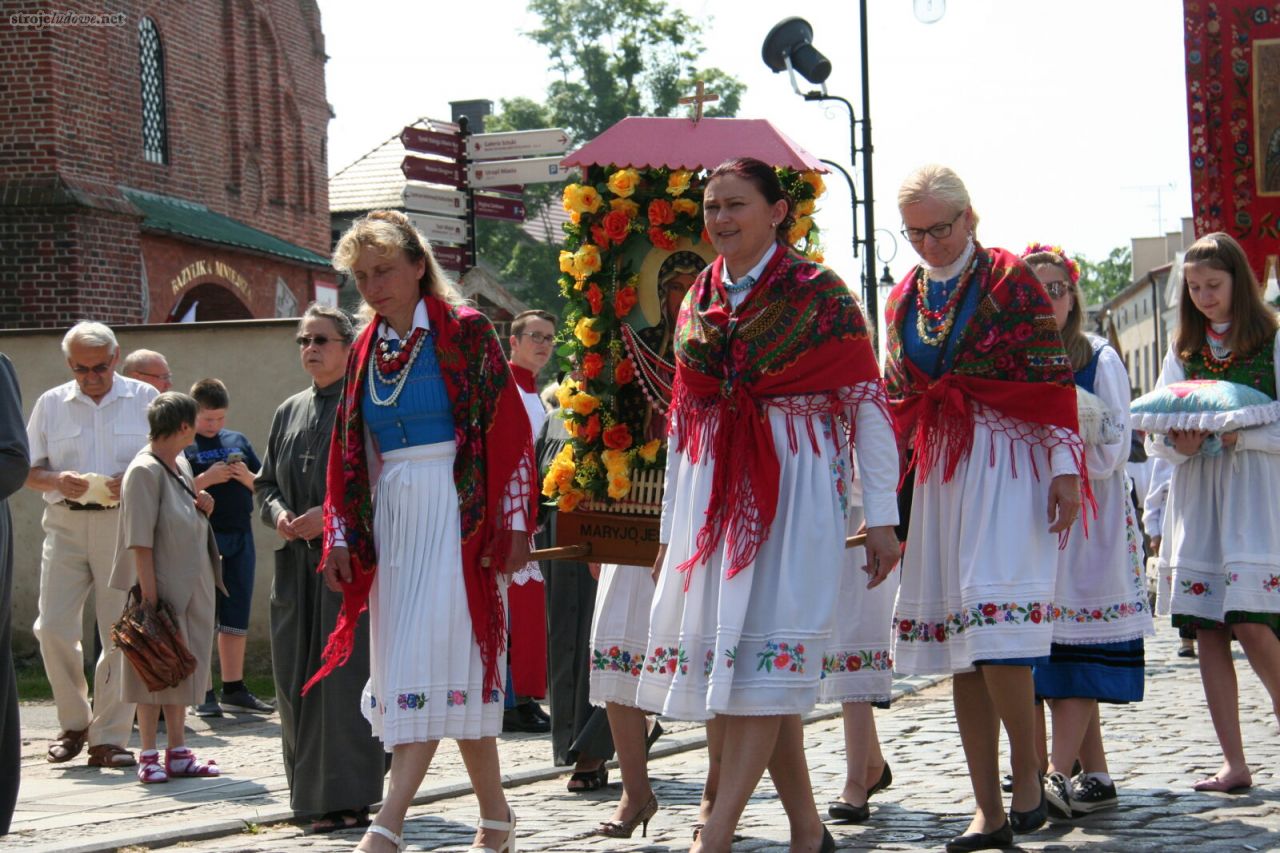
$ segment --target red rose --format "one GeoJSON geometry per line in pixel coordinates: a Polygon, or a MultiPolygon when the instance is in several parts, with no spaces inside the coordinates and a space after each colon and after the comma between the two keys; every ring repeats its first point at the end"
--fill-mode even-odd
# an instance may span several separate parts
{"type": "Polygon", "coordinates": [[[1029,618],[1033,623],[1038,624],[1042,621],[1043,615],[1041,610],[1037,607],[1029,612],[1029,618]]]}
{"type": "Polygon", "coordinates": [[[592,242],[598,246],[607,247],[610,243],[607,235],[600,225],[591,225],[590,230],[592,238],[592,242]]]}
{"type": "Polygon", "coordinates": [[[597,377],[603,369],[604,363],[604,358],[600,353],[594,352],[589,352],[583,359],[581,369],[584,376],[589,379],[593,379],[597,377]]]}
{"type": "Polygon", "coordinates": [[[620,244],[625,241],[630,231],[631,221],[627,214],[624,210],[613,210],[604,216],[602,223],[604,233],[613,243],[620,244]]]}
{"type": "Polygon", "coordinates": [[[1096,620],[1101,619],[1103,615],[1101,609],[1096,609],[1092,611],[1092,618],[1096,620]]]}
{"type": "Polygon", "coordinates": [[[774,666],[778,669],[783,669],[787,667],[791,659],[790,654],[782,653],[776,656],[774,660],[774,666]]]}
{"type": "Polygon", "coordinates": [[[981,611],[985,617],[993,617],[996,613],[998,608],[992,603],[987,603],[982,606],[981,611]]]}
{"type": "Polygon", "coordinates": [[[618,646],[614,646],[610,648],[609,653],[608,653],[610,657],[616,657],[620,654],[620,650],[618,646]]]}
{"type": "Polygon", "coordinates": [[[606,448],[616,450],[627,450],[632,444],[632,437],[629,429],[626,424],[618,423],[604,430],[603,435],[603,440],[606,448]]]}
{"type": "Polygon", "coordinates": [[[674,658],[670,658],[666,663],[666,668],[669,673],[674,674],[677,668],[677,660],[674,658]]]}
{"type": "Polygon", "coordinates": [[[648,217],[651,228],[668,224],[673,223],[675,219],[675,214],[671,204],[663,199],[655,199],[648,204],[648,217]]]}
{"type": "Polygon", "coordinates": [[[1203,583],[1197,582],[1193,583],[1190,589],[1192,593],[1196,595],[1200,595],[1204,593],[1205,589],[1203,583]]]}
{"type": "Polygon", "coordinates": [[[899,625],[899,629],[900,633],[904,634],[908,634],[911,630],[912,626],[912,622],[909,620],[902,620],[899,625]]]}
{"type": "Polygon", "coordinates": [[[676,243],[671,234],[658,227],[651,227],[648,231],[648,235],[651,243],[657,248],[668,250],[674,250],[676,247],[676,243]]]}
{"type": "Polygon", "coordinates": [[[592,315],[599,315],[603,306],[603,293],[593,281],[588,287],[585,295],[590,307],[592,315]]]}
{"type": "Polygon", "coordinates": [[[600,421],[598,415],[593,414],[588,419],[586,423],[582,428],[581,436],[589,443],[593,443],[599,438],[601,429],[600,421]]]}
{"type": "Polygon", "coordinates": [[[846,662],[846,668],[848,671],[855,672],[861,669],[862,663],[861,658],[855,655],[851,655],[846,662]]]}
{"type": "Polygon", "coordinates": [[[633,362],[628,358],[624,358],[614,367],[614,379],[617,384],[624,385],[632,381],[635,376],[635,370],[633,362]]]}
{"type": "Polygon", "coordinates": [[[939,642],[946,642],[946,636],[945,625],[939,624],[934,629],[935,639],[939,642]]]}
{"type": "Polygon", "coordinates": [[[624,319],[632,310],[637,302],[638,298],[635,287],[626,286],[618,289],[615,295],[614,304],[615,315],[620,319],[624,319]]]}
{"type": "Polygon", "coordinates": [[[800,654],[804,654],[804,648],[803,644],[797,644],[794,649],[796,653],[800,654]]]}

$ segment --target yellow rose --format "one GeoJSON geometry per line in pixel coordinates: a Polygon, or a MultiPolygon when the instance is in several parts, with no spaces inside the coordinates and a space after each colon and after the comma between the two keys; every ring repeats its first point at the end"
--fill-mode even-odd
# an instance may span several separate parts
{"type": "Polygon", "coordinates": [[[585,347],[592,347],[599,343],[601,335],[594,327],[594,323],[592,318],[583,317],[576,324],[574,330],[574,335],[585,347]]]}
{"type": "Polygon", "coordinates": [[[568,400],[576,391],[576,385],[572,379],[566,377],[560,384],[555,393],[557,398],[557,402],[561,408],[566,408],[568,400]]]}
{"type": "Polygon", "coordinates": [[[639,209],[639,205],[635,202],[627,198],[615,198],[610,201],[610,206],[611,210],[623,210],[630,219],[634,219],[638,215],[639,209]]]}
{"type": "Polygon", "coordinates": [[[571,275],[575,273],[574,254],[575,253],[563,250],[559,252],[559,268],[560,272],[569,274],[571,275]]]}
{"type": "Polygon", "coordinates": [[[611,449],[606,449],[601,455],[601,459],[605,466],[607,472],[611,474],[622,473],[627,473],[629,469],[628,455],[626,451],[611,449]]]}
{"type": "Polygon", "coordinates": [[[562,206],[565,211],[571,212],[576,209],[577,199],[577,192],[580,188],[580,184],[572,183],[564,188],[562,195],[562,206]]]}
{"type": "Polygon", "coordinates": [[[630,478],[622,474],[609,476],[607,493],[609,497],[617,499],[623,498],[629,493],[631,486],[631,482],[630,478]]]}
{"type": "Polygon", "coordinates": [[[640,447],[638,451],[639,456],[647,463],[651,464],[656,462],[657,456],[661,446],[661,439],[653,439],[640,447]]]}
{"type": "Polygon", "coordinates": [[[581,213],[577,211],[570,211],[569,216],[570,222],[575,225],[580,224],[581,218],[581,213]]]}
{"type": "Polygon", "coordinates": [[[679,169],[671,172],[669,176],[666,193],[674,197],[678,197],[684,194],[689,188],[692,172],[688,170],[679,169]]]}
{"type": "Polygon", "coordinates": [[[810,185],[814,190],[815,198],[825,193],[825,184],[820,173],[813,171],[807,171],[801,174],[802,180],[810,185]]]}
{"type": "Polygon", "coordinates": [[[599,407],[599,400],[591,395],[584,393],[578,393],[569,400],[568,408],[576,414],[585,417],[590,415],[599,407]]]}
{"type": "Polygon", "coordinates": [[[571,437],[577,437],[578,428],[576,422],[571,419],[567,418],[564,421],[564,427],[567,434],[571,437]]]}
{"type": "Polygon", "coordinates": [[[562,494],[557,502],[557,509],[564,512],[570,512],[574,510],[585,497],[585,493],[580,490],[572,489],[562,494]]]}
{"type": "Polygon", "coordinates": [[[587,185],[579,188],[577,195],[577,201],[580,211],[584,213],[594,213],[598,211],[602,203],[602,199],[599,193],[593,186],[587,185]]]}
{"type": "Polygon", "coordinates": [[[607,184],[609,190],[616,196],[627,198],[633,195],[639,182],[639,176],[636,170],[628,168],[616,171],[609,178],[607,184]]]}
{"type": "Polygon", "coordinates": [[[812,199],[801,200],[796,206],[795,211],[796,215],[805,216],[811,215],[814,211],[816,206],[816,202],[812,199]]]}
{"type": "Polygon", "coordinates": [[[788,239],[790,243],[794,244],[806,236],[812,228],[813,223],[811,218],[806,216],[801,216],[796,221],[791,228],[788,234],[788,239]]]}
{"type": "Polygon", "coordinates": [[[580,247],[574,254],[574,274],[581,279],[600,271],[601,267],[601,260],[599,248],[593,244],[587,243],[580,247]]]}
{"type": "Polygon", "coordinates": [[[679,198],[672,202],[673,211],[677,214],[682,214],[696,217],[699,212],[699,204],[691,199],[679,198]]]}

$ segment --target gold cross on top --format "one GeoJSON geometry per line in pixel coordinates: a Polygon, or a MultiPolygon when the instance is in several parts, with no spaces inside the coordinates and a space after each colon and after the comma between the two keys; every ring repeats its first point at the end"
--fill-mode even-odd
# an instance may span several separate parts
{"type": "Polygon", "coordinates": [[[694,110],[692,121],[696,124],[703,116],[703,107],[704,103],[718,101],[718,95],[714,93],[704,93],[704,83],[701,79],[696,82],[696,93],[692,96],[683,97],[679,99],[679,104],[694,104],[694,110]]]}

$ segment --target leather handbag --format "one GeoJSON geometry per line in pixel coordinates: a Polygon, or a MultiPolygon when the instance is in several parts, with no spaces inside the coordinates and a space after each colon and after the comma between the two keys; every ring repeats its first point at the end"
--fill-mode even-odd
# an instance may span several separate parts
{"type": "Polygon", "coordinates": [[[195,671],[197,662],[185,644],[171,608],[166,602],[160,599],[154,607],[144,602],[138,585],[133,585],[120,618],[112,628],[111,634],[114,645],[120,649],[151,692],[156,692],[175,687],[195,671]]]}

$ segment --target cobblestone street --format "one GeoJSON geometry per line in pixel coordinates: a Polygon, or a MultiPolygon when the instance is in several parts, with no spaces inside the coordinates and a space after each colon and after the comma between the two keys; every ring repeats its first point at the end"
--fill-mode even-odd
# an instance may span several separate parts
{"type": "MultiPolygon", "coordinates": [[[[1204,704],[1195,660],[1176,659],[1177,634],[1165,626],[1148,648],[1147,701],[1133,706],[1103,708],[1104,732],[1120,797],[1119,809],[1019,837],[1022,849],[1250,851],[1280,849],[1280,790],[1274,770],[1280,760],[1280,741],[1266,695],[1239,654],[1242,727],[1256,787],[1241,795],[1194,793],[1191,782],[1218,769],[1220,758],[1204,704]]],[[[342,851],[354,848],[359,831],[312,836],[285,820],[288,814],[274,718],[246,723],[242,719],[192,720],[194,747],[219,760],[228,774],[218,780],[182,780],[147,789],[133,782],[133,774],[89,769],[79,762],[58,767],[42,761],[45,732],[27,733],[22,799],[7,849],[83,851],[127,848],[131,853],[179,842],[189,849],[243,853],[262,851],[342,851]]],[[[507,794],[519,818],[519,845],[522,850],[554,852],[612,850],[680,851],[687,849],[706,763],[701,727],[673,724],[655,749],[651,772],[661,808],[645,839],[617,840],[592,837],[594,824],[609,817],[619,790],[616,771],[610,788],[587,796],[566,793],[563,773],[550,767],[545,737],[505,736],[500,747],[512,787],[507,794]]],[[[935,850],[968,825],[970,794],[952,714],[948,681],[900,698],[876,719],[894,775],[894,785],[874,798],[872,820],[861,826],[831,826],[841,850],[935,850]]],[[[405,827],[409,850],[465,851],[477,813],[454,748],[444,745],[405,827]]],[[[806,725],[809,765],[820,806],[840,791],[843,774],[841,721],[829,716],[806,725]]],[[[786,851],[787,824],[776,795],[766,779],[742,817],[740,851],[786,851]]]]}

